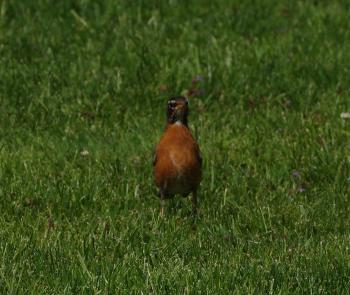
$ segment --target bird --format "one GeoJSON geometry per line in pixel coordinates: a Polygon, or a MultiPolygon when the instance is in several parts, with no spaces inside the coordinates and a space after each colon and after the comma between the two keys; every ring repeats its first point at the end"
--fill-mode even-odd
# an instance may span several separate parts
{"type": "Polygon", "coordinates": [[[191,133],[188,124],[189,107],[187,98],[182,96],[176,96],[170,98],[167,102],[167,121],[165,129],[156,147],[153,162],[155,183],[159,190],[158,196],[161,198],[161,215],[164,215],[165,199],[169,199],[177,195],[181,195],[185,198],[192,193],[192,212],[196,215],[198,203],[197,198],[197,193],[202,177],[202,159],[199,145],[191,133]]]}

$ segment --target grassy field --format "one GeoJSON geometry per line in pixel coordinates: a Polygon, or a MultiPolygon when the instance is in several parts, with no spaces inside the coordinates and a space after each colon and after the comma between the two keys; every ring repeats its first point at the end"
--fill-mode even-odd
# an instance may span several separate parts
{"type": "Polygon", "coordinates": [[[350,294],[350,121],[343,113],[350,112],[350,5],[348,1],[240,1],[236,0],[202,1],[96,1],[0,0],[0,294],[350,294]],[[165,124],[165,106],[169,95],[190,94],[190,127],[200,144],[204,161],[204,178],[201,186],[199,217],[192,219],[190,200],[179,198],[167,202],[166,215],[161,219],[152,174],[152,152],[165,124]]]}

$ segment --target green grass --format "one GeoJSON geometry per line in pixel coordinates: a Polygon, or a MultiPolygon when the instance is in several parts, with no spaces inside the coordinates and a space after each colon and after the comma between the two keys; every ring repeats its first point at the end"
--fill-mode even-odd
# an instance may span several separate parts
{"type": "Polygon", "coordinates": [[[350,112],[350,6],[347,1],[175,1],[96,1],[0,0],[0,294],[314,294],[348,294],[350,287],[350,120],[340,118],[341,112],[350,112]],[[152,174],[152,152],[165,124],[165,102],[170,95],[187,94],[193,78],[198,75],[204,77],[199,94],[190,98],[190,127],[198,139],[204,159],[204,177],[200,192],[200,215],[193,221],[189,200],[180,198],[168,201],[166,217],[161,219],[152,174]]]}

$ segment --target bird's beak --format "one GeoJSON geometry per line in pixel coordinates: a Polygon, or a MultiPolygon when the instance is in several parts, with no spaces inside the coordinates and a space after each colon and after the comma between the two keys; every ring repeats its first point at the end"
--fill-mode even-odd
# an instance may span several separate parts
{"type": "Polygon", "coordinates": [[[175,112],[178,118],[179,116],[179,118],[182,117],[184,115],[185,111],[184,111],[185,109],[183,104],[180,104],[175,107],[175,112]]]}
{"type": "Polygon", "coordinates": [[[182,111],[184,107],[184,105],[180,104],[178,105],[176,105],[175,109],[176,113],[178,111],[182,111]]]}

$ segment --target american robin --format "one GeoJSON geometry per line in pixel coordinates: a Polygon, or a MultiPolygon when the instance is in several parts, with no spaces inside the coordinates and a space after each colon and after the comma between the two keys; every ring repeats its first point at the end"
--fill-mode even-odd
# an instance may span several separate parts
{"type": "Polygon", "coordinates": [[[154,168],[155,183],[159,189],[159,196],[161,199],[161,214],[164,214],[164,199],[171,198],[178,193],[186,198],[192,192],[192,203],[194,214],[197,210],[197,190],[201,180],[202,173],[201,169],[202,163],[199,146],[189,130],[188,123],[188,101],[186,97],[179,96],[171,98],[167,103],[167,124],[164,132],[156,148],[153,164],[154,168]]]}

